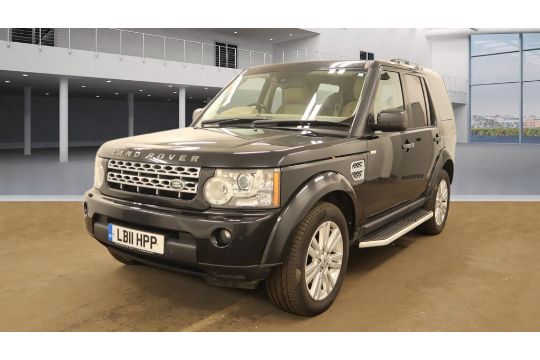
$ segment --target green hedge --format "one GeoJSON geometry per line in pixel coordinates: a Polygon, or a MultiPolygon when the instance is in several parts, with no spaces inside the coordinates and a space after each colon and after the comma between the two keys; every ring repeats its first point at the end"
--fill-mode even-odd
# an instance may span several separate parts
{"type": "Polygon", "coordinates": [[[517,128],[473,128],[471,133],[475,136],[519,136],[519,129],[517,128]]]}
{"type": "Polygon", "coordinates": [[[540,136],[540,128],[525,128],[523,132],[524,132],[524,136],[540,136]]]}
{"type": "MultiPolygon", "coordinates": [[[[519,128],[472,128],[472,135],[477,136],[519,136],[519,128]]],[[[540,128],[527,128],[523,129],[523,136],[540,136],[540,128]]]]}

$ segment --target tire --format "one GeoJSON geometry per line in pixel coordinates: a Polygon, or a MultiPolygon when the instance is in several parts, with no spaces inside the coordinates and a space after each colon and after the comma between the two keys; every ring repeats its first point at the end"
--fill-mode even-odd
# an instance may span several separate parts
{"type": "Polygon", "coordinates": [[[441,169],[436,181],[437,187],[432,192],[428,201],[425,206],[425,210],[433,211],[434,216],[418,227],[418,230],[424,234],[433,235],[439,234],[443,230],[447,220],[450,207],[450,181],[448,173],[443,169],[441,169]],[[443,192],[444,186],[443,181],[446,185],[446,193],[445,200],[442,199],[445,205],[445,211],[441,218],[437,211],[437,197],[441,189],[443,192]]]}
{"type": "Polygon", "coordinates": [[[139,263],[134,260],[131,259],[123,256],[117,253],[114,249],[108,248],[108,250],[112,257],[116,260],[123,264],[128,265],[138,265],[139,263]]]}
{"type": "Polygon", "coordinates": [[[321,201],[314,206],[296,228],[283,264],[275,268],[266,281],[266,288],[271,302],[279,308],[288,312],[303,316],[314,316],[323,312],[331,306],[341,287],[346,270],[349,252],[349,240],[347,223],[344,216],[338,207],[328,202],[321,201]],[[340,256],[342,262],[338,265],[340,256]],[[330,234],[324,237],[323,233],[330,234]],[[306,279],[306,270],[309,274],[306,279]],[[325,249],[320,249],[322,244],[325,249]],[[324,241],[325,237],[328,241],[324,241]]]}

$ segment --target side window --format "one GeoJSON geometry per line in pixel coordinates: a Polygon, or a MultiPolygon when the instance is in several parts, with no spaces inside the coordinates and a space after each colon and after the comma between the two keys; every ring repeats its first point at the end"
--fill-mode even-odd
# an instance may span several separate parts
{"type": "Polygon", "coordinates": [[[373,114],[375,119],[377,119],[380,112],[384,110],[393,110],[404,109],[403,97],[401,83],[399,74],[396,72],[384,71],[381,75],[373,103],[373,114]]]}
{"type": "Polygon", "coordinates": [[[274,93],[273,100],[272,99],[271,113],[276,113],[282,104],[283,96],[282,89],[281,87],[277,87],[274,93]]]}
{"type": "Polygon", "coordinates": [[[417,76],[405,74],[405,80],[407,87],[408,94],[408,98],[410,103],[410,111],[409,128],[418,128],[427,126],[427,117],[426,104],[421,79],[417,76]]]}
{"type": "Polygon", "coordinates": [[[435,111],[431,95],[430,90],[425,79],[424,78],[422,82],[423,84],[424,92],[426,100],[426,104],[428,108],[427,115],[428,113],[428,124],[429,126],[433,126],[437,123],[435,111]]]}

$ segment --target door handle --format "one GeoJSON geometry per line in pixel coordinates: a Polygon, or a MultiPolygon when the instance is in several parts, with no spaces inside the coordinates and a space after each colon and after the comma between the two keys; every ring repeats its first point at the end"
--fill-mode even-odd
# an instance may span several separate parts
{"type": "Polygon", "coordinates": [[[434,140],[437,144],[438,143],[441,141],[442,137],[437,134],[434,138],[434,140]]]}
{"type": "Polygon", "coordinates": [[[410,149],[414,148],[415,144],[416,143],[406,143],[402,145],[402,149],[410,149]]]}

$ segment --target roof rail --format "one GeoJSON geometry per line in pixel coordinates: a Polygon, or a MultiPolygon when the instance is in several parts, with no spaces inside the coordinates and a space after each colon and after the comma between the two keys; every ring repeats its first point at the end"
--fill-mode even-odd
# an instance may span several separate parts
{"type": "Polygon", "coordinates": [[[411,61],[403,59],[395,58],[397,59],[391,59],[390,61],[395,63],[408,66],[416,70],[422,70],[423,68],[422,66],[411,61]]]}

